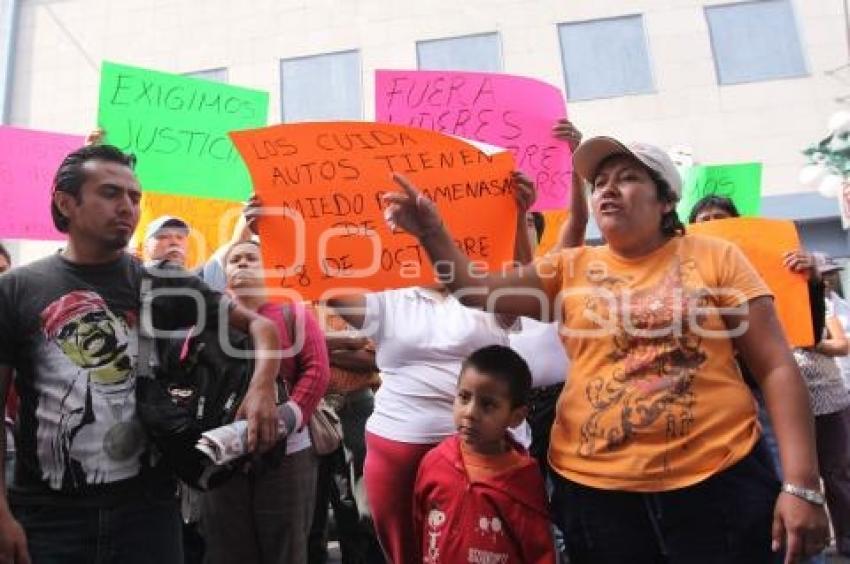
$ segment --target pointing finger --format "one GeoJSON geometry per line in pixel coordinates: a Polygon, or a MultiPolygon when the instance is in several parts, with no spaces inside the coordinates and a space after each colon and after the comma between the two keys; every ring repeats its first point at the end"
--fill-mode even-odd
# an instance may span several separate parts
{"type": "Polygon", "coordinates": [[[395,173],[393,175],[393,179],[403,190],[412,200],[416,201],[419,195],[418,191],[403,174],[395,173]]]}

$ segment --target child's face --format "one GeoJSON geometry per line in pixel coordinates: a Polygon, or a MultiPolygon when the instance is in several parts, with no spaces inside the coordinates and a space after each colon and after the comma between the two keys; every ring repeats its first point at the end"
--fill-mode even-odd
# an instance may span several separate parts
{"type": "Polygon", "coordinates": [[[515,427],[521,423],[527,412],[525,406],[515,407],[511,405],[510,391],[507,383],[479,372],[475,368],[469,367],[461,375],[458,382],[458,389],[453,408],[454,421],[461,439],[470,450],[482,454],[497,454],[507,451],[505,433],[508,427],[515,427]]]}

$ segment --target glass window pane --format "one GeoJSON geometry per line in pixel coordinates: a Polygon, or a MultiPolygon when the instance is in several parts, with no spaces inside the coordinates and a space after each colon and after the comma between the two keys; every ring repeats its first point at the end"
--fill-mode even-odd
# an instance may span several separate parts
{"type": "Polygon", "coordinates": [[[338,53],[326,54],[281,60],[281,86],[282,122],[325,120],[362,120],[362,88],[360,58],[358,50],[338,53]]]}
{"type": "Polygon", "coordinates": [[[643,22],[640,15],[559,24],[559,31],[567,93],[570,100],[582,100],[654,92],[654,86],[643,22]]]}
{"type": "Polygon", "coordinates": [[[184,73],[185,76],[212,81],[224,83],[228,83],[228,75],[227,68],[215,68],[211,69],[203,70],[184,73]]]}
{"type": "Polygon", "coordinates": [[[788,0],[768,0],[706,7],[705,11],[708,23],[719,84],[731,84],[803,76],[807,74],[804,58],[792,6],[788,0]]]}
{"type": "Polygon", "coordinates": [[[418,69],[423,70],[447,70],[489,72],[501,72],[502,68],[500,36],[497,32],[482,34],[417,42],[418,69]]]}

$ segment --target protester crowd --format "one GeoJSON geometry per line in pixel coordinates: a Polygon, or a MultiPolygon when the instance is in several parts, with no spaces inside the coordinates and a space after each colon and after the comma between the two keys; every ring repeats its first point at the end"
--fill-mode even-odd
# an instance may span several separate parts
{"type": "MultiPolygon", "coordinates": [[[[771,291],[738,247],[722,240],[690,234],[675,211],[683,183],[669,156],[656,146],[599,137],[584,141],[574,125],[562,119],[552,133],[573,151],[570,214],[553,249],[534,259],[544,225],[542,214],[530,212],[536,196],[534,182],[516,172],[515,270],[474,277],[434,206],[405,176],[394,175],[399,190],[384,195],[389,225],[416,237],[438,273],[433,285],[342,296],[323,303],[278,305],[265,292],[261,246],[288,242],[259,240],[262,201],[251,199],[230,240],[195,271],[185,269],[191,225],[178,216],[163,216],[147,225],[140,258],[127,249],[139,221],[142,188],[133,170],[134,158],[92,136],[86,146],[68,155],[56,172],[50,212],[56,227],[69,237],[64,250],[31,264],[16,267],[0,245],[0,303],[0,396],[6,408],[4,495],[0,496],[0,563],[324,563],[332,527],[345,563],[599,563],[800,562],[818,559],[833,541],[838,552],[850,556],[850,312],[834,260],[802,249],[788,249],[784,267],[807,276],[815,344],[791,350],[778,322],[771,291]],[[200,487],[172,468],[167,439],[152,433],[138,388],[166,368],[164,340],[146,340],[147,322],[182,339],[181,364],[202,353],[192,342],[200,325],[251,337],[252,358],[228,357],[252,375],[233,412],[245,422],[244,455],[215,487],[200,487]],[[591,212],[606,244],[585,245],[585,226],[591,212]]],[[[738,216],[733,202],[713,195],[694,206],[691,224],[738,216]]]]}

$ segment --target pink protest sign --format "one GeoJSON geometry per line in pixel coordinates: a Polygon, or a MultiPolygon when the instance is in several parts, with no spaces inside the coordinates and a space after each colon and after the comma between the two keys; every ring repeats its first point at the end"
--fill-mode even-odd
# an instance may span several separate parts
{"type": "Polygon", "coordinates": [[[538,188],[538,198],[533,210],[566,209],[571,181],[571,154],[567,144],[553,138],[551,131],[556,120],[567,116],[565,101],[560,90],[549,84],[529,78],[502,74],[447,71],[421,71],[377,70],[376,75],[376,121],[418,127],[475,140],[505,148],[513,153],[518,167],[535,181],[538,188]]]}
{"type": "Polygon", "coordinates": [[[0,126],[0,211],[0,237],[41,240],[60,240],[66,237],[54,228],[50,212],[51,188],[53,176],[66,155],[84,144],[84,137],[3,126],[0,126]]]}

